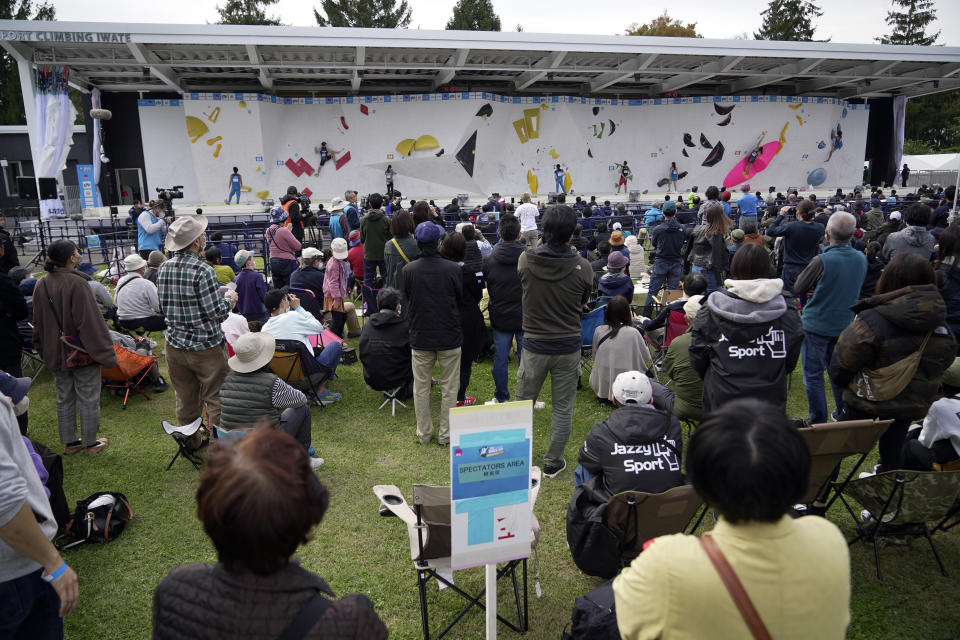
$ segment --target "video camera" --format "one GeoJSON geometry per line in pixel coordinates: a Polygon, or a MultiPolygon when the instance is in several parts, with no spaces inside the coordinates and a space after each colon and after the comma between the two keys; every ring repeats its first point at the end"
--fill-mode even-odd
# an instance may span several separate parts
{"type": "Polygon", "coordinates": [[[156,188],[157,196],[159,200],[163,201],[165,212],[172,217],[174,213],[172,202],[173,199],[182,199],[184,195],[182,190],[184,185],[175,185],[168,188],[156,188]]]}

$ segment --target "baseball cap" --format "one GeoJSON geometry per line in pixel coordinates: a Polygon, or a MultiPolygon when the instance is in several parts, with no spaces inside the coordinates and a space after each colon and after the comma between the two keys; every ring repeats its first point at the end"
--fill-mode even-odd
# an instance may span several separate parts
{"type": "Polygon", "coordinates": [[[349,233],[348,237],[348,241],[350,246],[354,246],[360,242],[360,230],[354,230],[349,233]]]}
{"type": "Polygon", "coordinates": [[[437,243],[444,234],[444,228],[430,221],[424,221],[417,225],[415,232],[415,238],[418,243],[427,244],[437,243]]]}
{"type": "Polygon", "coordinates": [[[665,202],[661,208],[661,210],[664,214],[671,213],[675,213],[677,209],[677,203],[671,200],[665,202]]]}
{"type": "Polygon", "coordinates": [[[623,405],[630,404],[643,405],[648,404],[652,396],[652,386],[647,376],[639,371],[628,371],[619,374],[614,381],[611,390],[613,398],[617,403],[623,405]]]}
{"type": "Polygon", "coordinates": [[[237,266],[237,267],[242,269],[248,260],[253,256],[253,252],[245,249],[240,249],[234,256],[234,262],[237,266]]]}
{"type": "Polygon", "coordinates": [[[871,207],[877,208],[881,206],[881,202],[878,198],[874,198],[870,200],[871,207]]]}
{"type": "Polygon", "coordinates": [[[736,229],[731,233],[731,237],[736,241],[743,241],[745,237],[745,232],[741,229],[736,229]]]}
{"type": "Polygon", "coordinates": [[[316,247],[308,247],[303,249],[301,255],[303,259],[311,260],[311,261],[322,256],[322,252],[316,247]]]}
{"type": "Polygon", "coordinates": [[[898,211],[894,211],[889,215],[889,219],[894,220],[901,220],[901,213],[898,211]]]}
{"type": "Polygon", "coordinates": [[[621,230],[622,228],[622,224],[619,222],[615,222],[613,225],[613,229],[616,230],[621,230]]]}

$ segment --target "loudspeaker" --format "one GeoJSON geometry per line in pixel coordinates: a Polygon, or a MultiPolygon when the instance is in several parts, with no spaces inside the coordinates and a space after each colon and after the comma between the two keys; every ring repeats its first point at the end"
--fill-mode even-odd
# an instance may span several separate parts
{"type": "Polygon", "coordinates": [[[457,194],[458,204],[461,205],[466,205],[469,201],[469,194],[463,193],[461,194],[457,194]]]}
{"type": "Polygon", "coordinates": [[[549,192],[548,195],[548,203],[551,204],[555,204],[557,201],[557,197],[558,193],[556,192],[549,192]]]}
{"type": "Polygon", "coordinates": [[[631,190],[633,191],[629,191],[629,195],[628,200],[630,202],[638,202],[639,198],[641,192],[637,190],[631,190]]]}
{"type": "Polygon", "coordinates": [[[39,200],[36,182],[36,179],[32,176],[17,176],[17,186],[19,198],[27,200],[39,200]]]}
{"type": "Polygon", "coordinates": [[[58,198],[57,186],[57,182],[56,178],[39,178],[39,200],[49,200],[58,198]]]}

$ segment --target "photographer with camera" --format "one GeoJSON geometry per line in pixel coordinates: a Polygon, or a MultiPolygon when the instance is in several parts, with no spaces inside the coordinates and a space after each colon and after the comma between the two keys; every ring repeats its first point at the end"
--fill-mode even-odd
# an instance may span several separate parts
{"type": "Polygon", "coordinates": [[[287,214],[287,218],[284,224],[290,231],[300,244],[304,239],[304,223],[303,208],[301,202],[301,196],[296,187],[291,185],[287,188],[286,193],[280,200],[280,205],[287,214]]]}
{"type": "Polygon", "coordinates": [[[151,252],[162,250],[163,239],[168,224],[173,221],[173,216],[165,216],[165,201],[157,199],[149,201],[147,209],[142,211],[137,218],[137,245],[140,256],[145,260],[149,258],[151,252]]]}

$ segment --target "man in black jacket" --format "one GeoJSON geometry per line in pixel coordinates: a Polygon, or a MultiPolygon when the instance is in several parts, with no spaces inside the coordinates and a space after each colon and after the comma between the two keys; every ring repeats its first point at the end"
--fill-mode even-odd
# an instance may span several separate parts
{"type": "Polygon", "coordinates": [[[410,344],[414,383],[413,387],[418,439],[421,444],[429,444],[434,432],[430,408],[431,377],[435,363],[439,363],[442,398],[437,442],[442,445],[449,444],[449,410],[455,406],[459,383],[460,357],[463,338],[459,309],[462,295],[463,278],[460,266],[439,255],[438,244],[444,233],[443,227],[427,220],[417,226],[414,235],[420,250],[420,258],[402,267],[403,293],[408,305],[407,317],[410,324],[410,344]]]}
{"type": "Polygon", "coordinates": [[[301,259],[301,267],[290,274],[289,286],[300,289],[310,290],[322,307],[324,297],[323,286],[325,271],[321,251],[313,247],[308,247],[302,250],[301,259]]]}
{"type": "Polygon", "coordinates": [[[681,428],[677,416],[670,412],[655,409],[652,385],[646,375],[637,371],[628,371],[618,375],[612,386],[612,400],[617,408],[603,421],[598,422],[592,427],[579,451],[578,460],[581,467],[577,474],[585,481],[596,475],[593,489],[606,501],[617,493],[630,490],[660,493],[684,483],[684,477],[681,468],[681,428]]]}
{"type": "Polygon", "coordinates": [[[664,221],[654,228],[652,234],[652,242],[655,255],[648,292],[642,313],[644,317],[649,317],[653,298],[665,284],[668,289],[676,289],[680,287],[680,278],[682,274],[681,259],[681,250],[684,240],[684,232],[682,227],[676,220],[676,203],[672,201],[666,201],[663,206],[664,221]]]}
{"type": "Polygon", "coordinates": [[[290,231],[299,242],[303,244],[304,236],[303,217],[299,201],[297,188],[291,185],[287,188],[286,193],[280,200],[281,207],[287,212],[290,231]]]}
{"type": "Polygon", "coordinates": [[[396,397],[400,399],[410,398],[413,394],[413,376],[408,322],[400,316],[401,306],[400,291],[386,286],[378,292],[377,300],[380,311],[370,317],[362,331],[359,343],[359,357],[363,366],[364,381],[375,390],[386,391],[399,387],[403,387],[396,397]]]}
{"type": "Polygon", "coordinates": [[[508,361],[512,344],[515,339],[518,362],[522,354],[522,289],[517,268],[518,259],[525,249],[525,244],[519,241],[521,224],[515,216],[504,216],[501,220],[499,233],[501,240],[484,263],[484,275],[486,279],[489,298],[488,308],[495,350],[492,374],[495,384],[495,398],[486,404],[495,404],[509,401],[508,361]]]}

